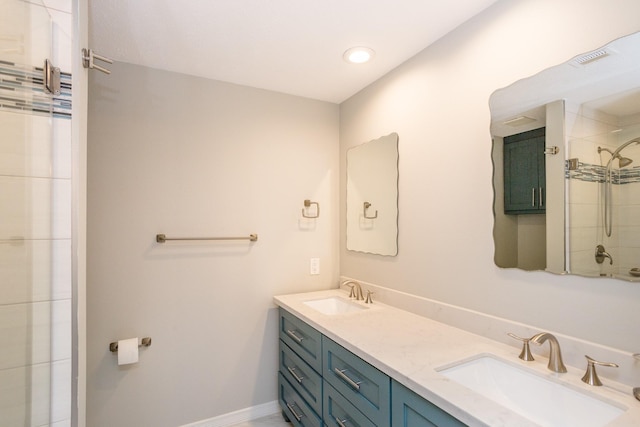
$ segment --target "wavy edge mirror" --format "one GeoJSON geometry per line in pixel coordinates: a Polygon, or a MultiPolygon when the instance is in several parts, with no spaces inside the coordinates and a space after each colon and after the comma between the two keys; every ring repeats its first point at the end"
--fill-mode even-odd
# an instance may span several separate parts
{"type": "Polygon", "coordinates": [[[619,39],[494,92],[490,97],[494,203],[494,262],[499,267],[596,277],[607,277],[640,283],[640,225],[640,141],[640,106],[640,31],[619,39]],[[604,216],[614,224],[612,233],[607,233],[604,216]]]}

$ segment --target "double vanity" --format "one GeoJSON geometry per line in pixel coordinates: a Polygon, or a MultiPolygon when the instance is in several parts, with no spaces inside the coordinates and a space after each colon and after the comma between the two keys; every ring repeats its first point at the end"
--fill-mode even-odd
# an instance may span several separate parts
{"type": "Polygon", "coordinates": [[[519,349],[377,302],[369,304],[351,299],[340,289],[274,297],[275,302],[280,308],[279,332],[280,340],[279,401],[285,416],[297,426],[312,427],[372,427],[465,426],[636,426],[640,425],[640,403],[622,389],[630,388],[619,384],[598,387],[580,381],[585,370],[568,366],[568,373],[556,373],[547,369],[547,359],[536,356],[536,360],[527,362],[518,358],[519,349]]]}

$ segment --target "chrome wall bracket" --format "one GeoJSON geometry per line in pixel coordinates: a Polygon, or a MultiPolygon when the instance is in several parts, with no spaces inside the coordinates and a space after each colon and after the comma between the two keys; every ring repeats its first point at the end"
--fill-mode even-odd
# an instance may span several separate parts
{"type": "Polygon", "coordinates": [[[544,154],[548,154],[555,155],[559,153],[559,147],[555,146],[551,146],[549,147],[545,147],[544,154]]]}
{"type": "Polygon", "coordinates": [[[111,71],[101,66],[95,64],[95,60],[97,60],[111,64],[113,63],[113,60],[97,54],[90,49],[82,48],[82,55],[83,67],[90,69],[95,69],[102,72],[106,74],[111,74],[111,71]]]}
{"type": "Polygon", "coordinates": [[[49,59],[45,59],[43,70],[43,80],[45,92],[51,94],[56,95],[60,95],[61,91],[60,86],[60,70],[58,67],[54,67],[49,59]]]}
{"type": "Polygon", "coordinates": [[[577,158],[571,158],[566,161],[568,170],[577,170],[579,166],[579,159],[577,158]]]}

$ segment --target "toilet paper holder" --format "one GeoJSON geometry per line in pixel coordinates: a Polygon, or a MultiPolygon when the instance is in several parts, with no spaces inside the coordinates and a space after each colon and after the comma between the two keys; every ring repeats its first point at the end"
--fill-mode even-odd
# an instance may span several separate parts
{"type": "MultiPolygon", "coordinates": [[[[141,339],[141,343],[137,346],[140,348],[141,347],[148,347],[151,345],[152,341],[151,337],[145,337],[141,339]]],[[[109,350],[113,353],[117,353],[118,351],[118,342],[111,342],[109,345],[109,350]]]]}

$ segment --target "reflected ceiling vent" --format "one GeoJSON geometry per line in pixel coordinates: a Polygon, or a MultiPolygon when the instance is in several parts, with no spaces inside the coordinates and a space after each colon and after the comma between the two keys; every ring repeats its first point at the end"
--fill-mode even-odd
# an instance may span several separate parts
{"type": "Polygon", "coordinates": [[[513,118],[503,122],[503,124],[508,126],[517,127],[532,123],[536,121],[536,119],[526,116],[520,116],[513,118]]]}
{"type": "Polygon", "coordinates": [[[615,52],[607,48],[603,48],[577,57],[570,62],[570,64],[576,67],[583,66],[590,64],[605,58],[609,56],[615,52]]]}

